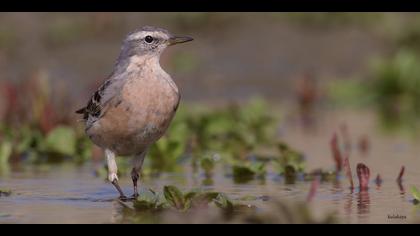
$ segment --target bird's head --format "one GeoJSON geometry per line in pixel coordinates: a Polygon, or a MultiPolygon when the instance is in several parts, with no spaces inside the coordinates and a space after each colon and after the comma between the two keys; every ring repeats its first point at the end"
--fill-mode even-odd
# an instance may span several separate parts
{"type": "Polygon", "coordinates": [[[135,31],[130,33],[125,39],[123,47],[131,53],[129,54],[144,55],[160,55],[166,47],[176,44],[192,41],[193,38],[186,36],[174,36],[168,31],[164,29],[149,26],[145,26],[135,31]]]}

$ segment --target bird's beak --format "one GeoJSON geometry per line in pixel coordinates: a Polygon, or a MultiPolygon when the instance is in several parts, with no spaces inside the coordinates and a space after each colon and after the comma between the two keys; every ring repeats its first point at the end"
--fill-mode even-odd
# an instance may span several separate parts
{"type": "Polygon", "coordinates": [[[174,36],[170,38],[169,39],[169,45],[172,45],[182,43],[188,42],[193,40],[193,38],[188,36],[174,36]]]}

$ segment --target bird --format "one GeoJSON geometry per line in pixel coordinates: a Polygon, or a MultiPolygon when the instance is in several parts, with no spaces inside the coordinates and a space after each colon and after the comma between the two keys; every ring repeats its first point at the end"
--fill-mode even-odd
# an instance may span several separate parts
{"type": "Polygon", "coordinates": [[[151,26],[145,26],[129,33],[125,38],[111,73],[98,89],[93,93],[86,106],[75,112],[82,115],[86,134],[92,142],[103,150],[105,155],[108,169],[108,179],[120,194],[119,199],[124,200],[136,199],[139,195],[137,182],[146,155],[150,147],[164,135],[177,111],[181,97],[179,90],[171,76],[160,67],[160,56],[168,46],[192,41],[193,37],[185,36],[175,36],[165,29],[151,26]],[[131,176],[133,183],[134,193],[130,198],[125,195],[118,182],[116,156],[133,156],[133,166],[131,172],[131,176]]]}

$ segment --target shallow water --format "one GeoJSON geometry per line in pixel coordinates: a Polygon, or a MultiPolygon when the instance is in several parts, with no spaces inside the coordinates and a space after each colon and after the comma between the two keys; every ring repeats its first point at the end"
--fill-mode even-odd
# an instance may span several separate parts
{"type": "MultiPolygon", "coordinates": [[[[341,178],[335,183],[329,182],[321,183],[313,200],[309,205],[316,217],[321,217],[333,211],[341,223],[403,223],[420,222],[420,208],[411,203],[412,197],[408,189],[414,185],[420,188],[420,165],[419,148],[414,140],[398,136],[385,136],[375,128],[375,118],[369,113],[342,112],[325,115],[319,126],[318,132],[310,133],[304,131],[296,125],[288,124],[286,129],[281,129],[282,138],[292,146],[304,151],[307,157],[307,169],[312,170],[317,168],[332,169],[333,165],[329,147],[330,134],[344,121],[348,126],[350,136],[354,144],[360,135],[368,134],[371,145],[369,153],[363,157],[354,146],[350,160],[356,186],[358,181],[355,175],[356,163],[363,162],[371,169],[371,180],[369,192],[361,193],[356,189],[352,194],[346,178],[341,178]],[[402,165],[406,167],[402,191],[395,180],[402,165]],[[374,179],[379,172],[383,179],[381,187],[375,186],[374,179]],[[398,215],[406,218],[402,219],[391,218],[398,215]]],[[[69,164],[51,166],[46,169],[29,167],[19,171],[12,171],[7,175],[0,177],[0,188],[12,189],[13,193],[10,197],[0,197],[0,223],[118,223],[121,219],[121,205],[115,199],[117,194],[112,185],[101,178],[95,177],[93,165],[89,164],[79,167],[69,164]]],[[[221,170],[216,172],[213,185],[205,188],[227,193],[233,199],[245,196],[268,196],[269,200],[277,198],[292,201],[305,201],[311,182],[298,182],[293,185],[284,183],[283,179],[270,172],[264,181],[255,180],[245,184],[235,184],[232,179],[221,170]]],[[[173,184],[185,190],[200,186],[204,178],[201,174],[195,175],[187,169],[184,173],[164,174],[157,178],[145,178],[142,182],[142,193],[150,187],[160,192],[164,185],[173,184]]],[[[126,194],[132,193],[131,182],[127,175],[121,178],[121,184],[126,194]]],[[[267,202],[258,200],[254,202],[263,209],[267,202]]]]}

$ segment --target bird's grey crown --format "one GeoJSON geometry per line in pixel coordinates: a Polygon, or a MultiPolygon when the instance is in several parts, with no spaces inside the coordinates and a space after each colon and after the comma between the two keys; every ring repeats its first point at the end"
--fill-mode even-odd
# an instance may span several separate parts
{"type": "Polygon", "coordinates": [[[168,35],[172,35],[171,34],[168,30],[162,28],[151,26],[144,26],[142,27],[137,29],[129,33],[128,36],[133,35],[131,34],[135,34],[139,32],[160,32],[168,35]]]}

